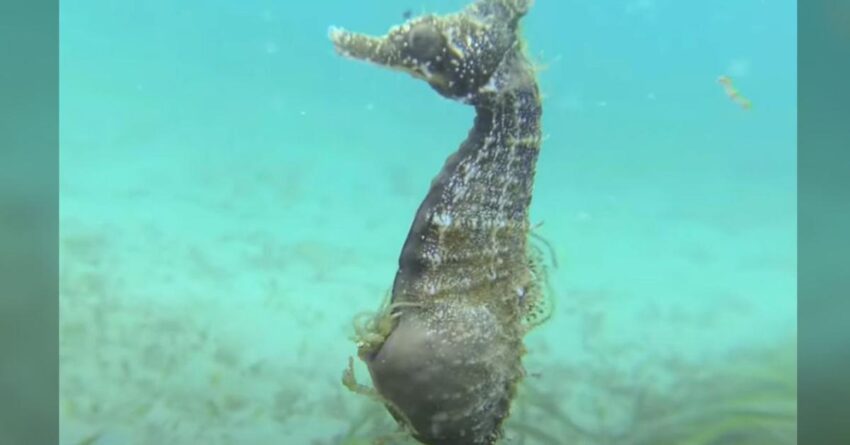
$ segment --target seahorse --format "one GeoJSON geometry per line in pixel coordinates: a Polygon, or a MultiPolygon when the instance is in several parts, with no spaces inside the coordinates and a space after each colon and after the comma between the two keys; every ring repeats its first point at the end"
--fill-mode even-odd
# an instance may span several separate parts
{"type": "MultiPolygon", "coordinates": [[[[541,274],[529,247],[529,212],[537,159],[541,145],[541,101],[535,70],[525,52],[517,25],[532,5],[532,0],[479,0],[454,14],[418,16],[392,28],[384,36],[370,36],[332,27],[328,35],[341,55],[409,73],[429,84],[439,95],[475,107],[476,117],[467,138],[447,160],[417,210],[401,252],[389,302],[359,332],[359,357],[366,363],[373,381],[375,397],[384,402],[395,419],[419,442],[429,445],[490,445],[499,440],[518,384],[523,376],[524,335],[546,317],[541,274]]],[[[353,367],[344,374],[345,385],[359,392],[367,391],[353,379],[353,367]]]]}

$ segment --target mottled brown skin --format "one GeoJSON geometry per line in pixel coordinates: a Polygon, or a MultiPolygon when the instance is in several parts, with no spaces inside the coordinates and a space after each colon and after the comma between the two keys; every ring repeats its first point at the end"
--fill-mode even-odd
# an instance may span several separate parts
{"type": "Polygon", "coordinates": [[[540,125],[541,107],[534,71],[523,54],[516,26],[530,6],[530,0],[479,0],[456,15],[416,17],[381,37],[371,37],[332,28],[331,38],[341,54],[407,72],[425,81],[441,95],[476,107],[475,123],[464,143],[446,162],[418,210],[399,259],[399,268],[393,286],[391,312],[397,321],[380,344],[361,349],[360,356],[366,362],[376,389],[392,413],[420,442],[431,445],[466,445],[493,444],[499,439],[517,384],[522,376],[523,337],[541,297],[540,286],[528,253],[528,213],[541,137],[540,125]]]}

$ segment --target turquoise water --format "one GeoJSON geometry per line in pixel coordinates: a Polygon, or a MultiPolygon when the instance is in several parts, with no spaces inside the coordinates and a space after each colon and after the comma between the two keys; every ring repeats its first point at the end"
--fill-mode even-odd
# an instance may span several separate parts
{"type": "MultiPolygon", "coordinates": [[[[393,281],[397,258],[413,216],[431,180],[471,127],[473,109],[438,97],[422,81],[336,56],[326,34],[330,24],[380,35],[407,11],[448,13],[463,7],[465,1],[328,1],[307,3],[258,1],[112,2],[85,0],[61,5],[61,260],[62,444],[356,444],[395,431],[389,417],[378,404],[350,393],[338,382],[349,357],[356,354],[350,321],[357,313],[376,309],[393,281]]],[[[670,0],[538,1],[522,24],[544,93],[544,142],[538,166],[531,218],[556,253],[550,269],[555,298],[553,319],[527,337],[529,377],[507,427],[507,444],[759,444],[796,443],[794,390],[796,319],[796,3],[791,1],[674,2],[670,0]],[[754,106],[746,111],[724,94],[718,76],[727,75],[754,106]]],[[[358,377],[368,384],[367,373],[358,363],[358,377]]]]}

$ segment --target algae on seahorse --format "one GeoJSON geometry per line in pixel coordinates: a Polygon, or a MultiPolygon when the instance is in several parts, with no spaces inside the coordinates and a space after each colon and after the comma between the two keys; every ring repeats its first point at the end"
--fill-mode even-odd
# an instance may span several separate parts
{"type": "Polygon", "coordinates": [[[368,366],[377,393],[394,417],[420,442],[433,445],[461,445],[494,444],[500,437],[517,385],[524,373],[521,362],[524,334],[546,316],[540,272],[529,251],[529,211],[536,163],[541,143],[541,101],[534,70],[523,51],[517,23],[530,9],[532,0],[479,0],[456,14],[419,16],[391,29],[385,36],[375,37],[332,28],[329,35],[340,54],[406,72],[425,81],[441,95],[476,107],[474,126],[458,150],[449,157],[417,211],[401,253],[391,298],[370,325],[380,329],[363,335],[358,355],[368,366]]]}

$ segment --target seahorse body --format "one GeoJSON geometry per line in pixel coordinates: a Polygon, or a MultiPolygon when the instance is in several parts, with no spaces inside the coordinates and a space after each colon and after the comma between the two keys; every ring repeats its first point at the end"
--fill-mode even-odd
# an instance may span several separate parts
{"type": "Polygon", "coordinates": [[[474,126],[458,150],[449,157],[417,211],[401,253],[389,308],[396,323],[380,343],[361,348],[360,357],[366,362],[376,389],[394,416],[409,429],[418,441],[432,445],[464,445],[493,444],[499,439],[517,384],[522,376],[523,337],[540,307],[542,296],[539,279],[528,253],[529,211],[536,163],[541,143],[541,103],[533,69],[525,57],[518,33],[518,22],[531,6],[531,0],[479,0],[457,14],[418,17],[391,29],[386,36],[372,37],[332,28],[330,36],[341,54],[407,72],[425,81],[441,95],[476,107],[474,126]]]}

